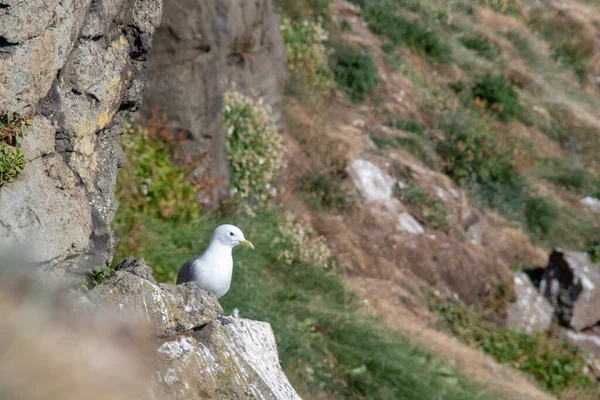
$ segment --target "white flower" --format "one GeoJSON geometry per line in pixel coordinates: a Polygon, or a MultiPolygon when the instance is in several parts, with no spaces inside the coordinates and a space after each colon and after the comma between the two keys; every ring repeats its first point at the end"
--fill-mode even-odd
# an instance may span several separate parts
{"type": "Polygon", "coordinates": [[[265,186],[266,189],[270,189],[271,187],[270,183],[266,183],[265,186]]]}
{"type": "Polygon", "coordinates": [[[230,135],[233,133],[234,129],[234,127],[232,126],[230,126],[227,131],[227,134],[230,135]]]}
{"type": "Polygon", "coordinates": [[[258,163],[260,164],[258,165],[262,165],[264,164],[264,160],[263,158],[259,158],[258,163]]]}
{"type": "Polygon", "coordinates": [[[238,193],[238,188],[235,188],[235,187],[231,189],[232,196],[233,195],[234,195],[238,193]]]}

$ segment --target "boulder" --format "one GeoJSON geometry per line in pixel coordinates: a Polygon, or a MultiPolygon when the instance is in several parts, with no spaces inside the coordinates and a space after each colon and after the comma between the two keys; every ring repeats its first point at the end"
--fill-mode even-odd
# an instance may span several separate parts
{"type": "Polygon", "coordinates": [[[148,72],[149,83],[144,95],[144,104],[140,117],[148,118],[156,111],[166,115],[166,123],[177,137],[176,161],[195,163],[194,177],[200,179],[212,177],[213,191],[206,201],[217,200],[229,194],[228,185],[229,173],[225,137],[222,120],[222,98],[224,91],[232,88],[244,94],[260,99],[271,109],[274,119],[279,122],[282,109],[283,91],[285,84],[287,55],[280,30],[280,23],[272,0],[241,1],[231,0],[165,0],[165,9],[162,23],[156,35],[148,72]]]}
{"type": "Polygon", "coordinates": [[[347,173],[363,199],[368,202],[371,201],[378,201],[391,200],[393,197],[393,189],[397,181],[372,162],[364,159],[356,159],[347,168],[347,173]]]}
{"type": "Polygon", "coordinates": [[[155,382],[155,390],[159,393],[175,399],[189,399],[193,398],[212,399],[245,399],[249,398],[294,400],[300,398],[287,379],[280,367],[276,345],[272,329],[268,323],[236,318],[231,318],[231,323],[224,326],[219,322],[214,322],[188,336],[181,336],[165,342],[157,349],[157,376],[155,382]]]}
{"type": "Polygon", "coordinates": [[[30,115],[31,127],[20,145],[26,156],[26,167],[16,182],[0,186],[0,243],[26,248],[33,261],[55,270],[83,272],[95,266],[110,264],[117,240],[110,227],[117,205],[114,194],[117,168],[125,161],[119,143],[124,117],[127,111],[138,109],[145,80],[146,58],[154,32],[161,20],[162,0],[75,0],[55,1],[31,0],[4,2],[0,8],[0,112],[16,111],[30,115]]]}
{"type": "Polygon", "coordinates": [[[541,292],[552,304],[561,323],[578,331],[596,325],[600,320],[600,268],[590,260],[586,253],[565,251],[561,249],[555,249],[550,256],[548,265],[542,275],[539,288],[541,292]]]}
{"type": "Polygon", "coordinates": [[[156,336],[163,337],[190,330],[196,327],[203,326],[212,321],[221,314],[222,310],[215,296],[210,293],[198,289],[194,283],[188,283],[181,285],[157,284],[149,267],[145,265],[143,259],[136,259],[131,257],[119,264],[113,276],[102,283],[89,292],[88,296],[93,303],[100,304],[119,312],[130,313],[142,312],[145,319],[150,323],[152,330],[156,336]]]}
{"type": "Polygon", "coordinates": [[[142,259],[130,258],[120,263],[113,275],[86,294],[91,303],[102,309],[108,308],[127,316],[138,316],[147,321],[159,343],[153,356],[155,372],[152,385],[155,395],[178,399],[200,398],[205,399],[233,399],[237,398],[278,399],[300,399],[281,369],[273,331],[268,323],[230,317],[226,321],[216,318],[223,312],[214,294],[202,290],[192,283],[180,285],[157,284],[150,269],[142,259]]]}
{"type": "Polygon", "coordinates": [[[554,313],[554,309],[547,299],[540,293],[530,280],[527,274],[523,273],[514,273],[514,293],[517,300],[509,305],[507,311],[507,321],[506,323],[508,328],[522,328],[526,333],[542,332],[547,331],[550,327],[554,313]]]}

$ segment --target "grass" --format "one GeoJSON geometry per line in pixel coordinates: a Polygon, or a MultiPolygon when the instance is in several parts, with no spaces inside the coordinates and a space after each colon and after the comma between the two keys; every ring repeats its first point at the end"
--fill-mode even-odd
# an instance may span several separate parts
{"type": "Polygon", "coordinates": [[[415,187],[412,182],[408,184],[406,188],[402,189],[400,195],[402,202],[412,207],[412,211],[417,215],[417,219],[422,222],[426,222],[432,229],[442,229],[449,225],[451,221],[442,202],[439,201],[430,197],[428,193],[415,187]]]}
{"type": "Polygon", "coordinates": [[[395,45],[404,44],[434,63],[446,63],[450,61],[452,53],[450,45],[437,30],[431,29],[427,24],[417,20],[408,19],[398,14],[399,9],[398,4],[390,0],[355,0],[354,2],[360,5],[363,10],[363,15],[370,29],[375,33],[386,37],[389,41],[395,45]]]}
{"type": "Polygon", "coordinates": [[[371,139],[377,147],[379,149],[394,148],[399,149],[403,149],[414,155],[422,162],[431,169],[436,170],[440,170],[440,162],[439,158],[432,147],[429,141],[425,138],[414,135],[404,137],[388,138],[381,138],[371,134],[371,139]]]}
{"type": "Polygon", "coordinates": [[[523,330],[500,328],[494,324],[485,320],[485,312],[474,307],[468,307],[458,300],[451,300],[443,302],[436,299],[432,303],[432,309],[443,322],[445,330],[456,336],[462,341],[485,352],[501,363],[507,364],[521,371],[532,379],[542,388],[555,395],[574,390],[580,390],[582,398],[598,398],[600,390],[593,380],[586,374],[589,363],[583,351],[567,342],[565,338],[547,333],[526,334],[523,330]]]}
{"type": "MultiPolygon", "coordinates": [[[[122,238],[114,262],[131,255],[143,257],[152,268],[158,281],[174,283],[179,267],[188,259],[202,252],[214,227],[222,223],[232,223],[240,226],[255,246],[255,251],[235,249],[234,279],[229,293],[220,300],[227,314],[237,307],[241,316],[270,322],[276,335],[281,363],[296,389],[306,398],[433,399],[491,399],[495,398],[428,352],[413,346],[400,334],[386,328],[383,322],[366,315],[354,295],[345,289],[335,269],[311,262],[304,262],[300,252],[290,251],[297,244],[285,228],[287,219],[279,209],[257,209],[255,216],[245,213],[214,213],[191,219],[173,218],[158,213],[152,208],[137,206],[144,194],[133,187],[139,183],[130,175],[148,162],[139,149],[156,154],[146,135],[130,135],[125,139],[146,144],[151,147],[130,144],[127,148],[131,166],[119,176],[119,200],[129,208],[121,207],[115,220],[115,229],[122,238]]],[[[103,279],[108,271],[100,271],[92,277],[92,284],[103,279]]],[[[159,192],[167,197],[172,187],[159,192]]],[[[165,185],[180,185],[174,181],[163,181],[165,185]]],[[[171,165],[177,177],[181,171],[171,165]]],[[[155,198],[158,205],[165,199],[155,198]]]]}
{"type": "Polygon", "coordinates": [[[495,60],[499,56],[500,52],[498,46],[493,43],[489,38],[484,35],[480,33],[474,33],[465,35],[460,38],[460,42],[467,48],[474,51],[481,57],[490,61],[495,60]]]}
{"type": "Polygon", "coordinates": [[[136,255],[144,257],[147,263],[153,267],[158,279],[172,282],[178,269],[185,260],[201,252],[214,226],[225,221],[237,224],[255,244],[256,250],[235,250],[234,280],[230,292],[220,300],[226,312],[238,307],[241,316],[270,322],[276,335],[281,363],[297,390],[306,398],[321,396],[333,398],[406,399],[488,399],[483,390],[472,385],[463,377],[430,354],[409,344],[405,338],[383,327],[381,322],[363,315],[356,300],[343,286],[334,271],[310,264],[295,262],[289,265],[278,259],[278,247],[274,245],[279,235],[278,224],[279,217],[276,212],[261,212],[254,220],[237,217],[209,216],[197,224],[174,223],[151,217],[145,221],[146,230],[137,238],[140,243],[136,255]]]}
{"type": "Polygon", "coordinates": [[[358,51],[344,45],[337,47],[331,56],[331,68],[334,73],[335,79],[340,89],[345,92],[349,99],[353,102],[357,103],[362,101],[375,90],[379,81],[379,77],[377,67],[373,59],[367,52],[360,50],[358,51]]]}
{"type": "Polygon", "coordinates": [[[486,108],[496,114],[499,119],[506,122],[511,121],[519,117],[523,113],[523,108],[519,101],[519,97],[512,87],[511,82],[502,75],[493,75],[487,74],[477,78],[472,89],[472,96],[475,101],[479,99],[483,101],[486,108]]]}

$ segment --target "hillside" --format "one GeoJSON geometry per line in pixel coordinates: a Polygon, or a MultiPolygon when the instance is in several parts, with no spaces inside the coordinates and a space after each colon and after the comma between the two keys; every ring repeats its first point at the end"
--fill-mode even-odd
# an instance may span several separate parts
{"type": "MultiPolygon", "coordinates": [[[[284,53],[267,17],[252,25],[262,35],[260,40],[232,34],[221,61],[202,59],[203,65],[222,62],[202,80],[202,90],[169,97],[171,115],[136,123],[145,126],[128,125],[122,143],[130,162],[120,171],[117,194],[121,204],[113,225],[121,239],[115,261],[134,254],[145,258],[159,281],[173,282],[181,263],[200,252],[213,226],[225,220],[241,226],[257,247],[255,253],[237,251],[233,287],[221,301],[225,310],[273,324],[283,369],[303,398],[415,398],[593,399],[600,396],[598,385],[600,349],[579,348],[568,342],[551,306],[549,326],[529,332],[509,322],[519,303],[515,272],[547,267],[550,251],[556,247],[600,256],[600,176],[597,138],[600,134],[600,5],[592,1],[415,1],[409,0],[299,1],[277,0],[284,53]],[[223,165],[227,163],[230,198],[216,208],[211,200],[223,165]],[[209,104],[193,127],[182,128],[181,119],[194,114],[195,101],[209,104]],[[195,146],[220,150],[210,170],[195,146]],[[202,126],[221,126],[224,144],[202,134],[202,126]],[[278,68],[278,56],[287,57],[287,80],[278,68]],[[209,113],[222,104],[222,116],[209,113]]],[[[153,70],[189,76],[178,67],[167,66],[159,32],[154,68],[151,60],[148,113],[171,88],[166,78],[153,78],[153,70]]],[[[581,333],[597,338],[593,327],[581,333]]],[[[260,10],[270,17],[270,4],[260,10]]]]}

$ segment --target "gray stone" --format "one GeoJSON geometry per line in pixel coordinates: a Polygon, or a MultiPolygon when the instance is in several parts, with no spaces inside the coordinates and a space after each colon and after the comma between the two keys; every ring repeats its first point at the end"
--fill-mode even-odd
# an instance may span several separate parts
{"type": "Polygon", "coordinates": [[[393,189],[396,183],[395,179],[385,172],[375,164],[370,161],[361,159],[356,159],[347,168],[347,173],[357,189],[361,196],[366,201],[371,201],[388,200],[392,199],[393,193],[393,189]]]}
{"type": "Polygon", "coordinates": [[[0,111],[26,111],[32,115],[32,126],[20,145],[26,153],[27,166],[17,181],[0,187],[0,242],[26,248],[33,261],[73,272],[83,272],[97,265],[109,265],[117,241],[110,227],[117,205],[114,195],[117,168],[125,161],[119,142],[125,110],[136,110],[139,106],[145,79],[144,69],[153,34],[160,21],[162,0],[88,0],[42,1],[36,0],[12,1],[4,0],[0,14],[0,111]]]}
{"type": "Polygon", "coordinates": [[[540,292],[544,294],[553,306],[562,324],[578,331],[596,325],[600,320],[600,268],[590,260],[586,253],[572,252],[556,248],[550,256],[549,262],[542,276],[540,284],[540,292]]]}
{"type": "Polygon", "coordinates": [[[514,303],[509,304],[507,311],[508,314],[506,323],[508,328],[522,328],[526,333],[542,332],[546,331],[550,328],[554,314],[554,310],[551,304],[543,296],[531,282],[527,274],[523,273],[514,273],[514,287],[516,299],[514,303]]]}
{"type": "Polygon", "coordinates": [[[231,323],[225,326],[218,322],[214,322],[190,336],[183,336],[164,342],[157,350],[157,363],[158,369],[155,381],[155,391],[176,399],[200,398],[205,399],[227,399],[244,398],[299,400],[300,398],[287,379],[280,366],[273,331],[268,323],[235,318],[231,318],[231,323]]]}
{"type": "Polygon", "coordinates": [[[181,285],[157,284],[152,275],[151,269],[145,265],[143,259],[129,258],[119,264],[114,275],[87,293],[92,302],[100,306],[128,314],[140,313],[149,323],[155,336],[165,337],[206,325],[222,313],[221,307],[214,295],[200,289],[193,283],[188,283],[181,285]]]}
{"type": "Polygon", "coordinates": [[[147,118],[156,110],[161,114],[166,114],[168,125],[179,140],[175,155],[179,163],[193,162],[196,167],[193,177],[200,179],[211,177],[214,186],[209,198],[218,200],[229,195],[228,183],[229,177],[225,138],[222,121],[222,97],[225,90],[234,87],[238,91],[256,98],[262,98],[264,103],[271,108],[274,119],[279,120],[281,114],[286,72],[286,53],[279,27],[279,19],[275,12],[272,0],[259,0],[251,2],[230,0],[165,0],[164,20],[156,33],[149,66],[148,79],[149,84],[145,93],[141,117],[147,118]],[[233,51],[237,43],[247,40],[249,44],[245,54],[237,54],[233,51]]]}
{"type": "Polygon", "coordinates": [[[245,399],[252,395],[261,399],[300,399],[280,367],[276,343],[271,326],[267,323],[229,317],[225,325],[218,317],[223,310],[214,295],[202,290],[192,283],[179,285],[157,284],[150,269],[143,260],[130,257],[119,264],[114,275],[87,293],[87,300],[81,299],[77,302],[79,308],[90,310],[89,302],[101,309],[114,310],[128,319],[136,316],[148,324],[152,333],[160,343],[153,358],[155,370],[153,385],[155,395],[176,399],[245,399]]]}

